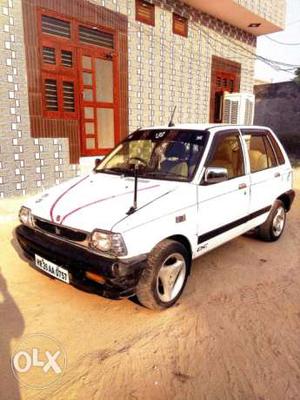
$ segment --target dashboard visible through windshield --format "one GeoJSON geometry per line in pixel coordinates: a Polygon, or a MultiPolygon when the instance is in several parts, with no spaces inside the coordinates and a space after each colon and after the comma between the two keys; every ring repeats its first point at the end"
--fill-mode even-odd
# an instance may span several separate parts
{"type": "Polygon", "coordinates": [[[133,133],[125,140],[118,145],[100,164],[94,171],[98,173],[107,173],[121,175],[133,175],[136,168],[139,176],[147,178],[162,179],[184,181],[189,181],[193,178],[204,151],[207,142],[208,132],[204,131],[176,129],[171,128],[167,129],[139,130],[133,133]]]}

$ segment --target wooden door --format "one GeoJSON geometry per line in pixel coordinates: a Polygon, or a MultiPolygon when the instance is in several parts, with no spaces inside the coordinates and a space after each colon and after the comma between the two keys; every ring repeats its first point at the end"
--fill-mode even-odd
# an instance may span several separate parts
{"type": "Polygon", "coordinates": [[[116,63],[114,57],[108,57],[106,52],[99,49],[87,49],[79,49],[79,70],[81,114],[81,155],[88,156],[102,155],[109,152],[119,140],[119,113],[117,83],[117,73],[116,63]]]}
{"type": "Polygon", "coordinates": [[[221,123],[223,119],[223,110],[224,92],[228,92],[231,93],[237,90],[236,74],[222,71],[216,71],[216,77],[214,97],[214,122],[221,123]]]}

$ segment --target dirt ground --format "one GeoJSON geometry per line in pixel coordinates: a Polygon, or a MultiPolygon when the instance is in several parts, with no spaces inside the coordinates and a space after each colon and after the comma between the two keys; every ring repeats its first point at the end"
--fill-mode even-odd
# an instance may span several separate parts
{"type": "Polygon", "coordinates": [[[195,261],[185,292],[176,307],[159,313],[141,307],[130,300],[113,301],[83,292],[56,280],[50,279],[30,267],[17,250],[12,231],[17,224],[17,212],[21,199],[0,202],[0,386],[0,400],[53,399],[57,400],[82,399],[136,399],[221,400],[232,399],[283,400],[300,399],[300,170],[296,170],[296,186],[298,196],[288,218],[286,230],[279,242],[269,244],[244,236],[234,240],[195,261]],[[63,346],[67,356],[67,366],[64,376],[58,384],[42,390],[35,390],[23,386],[13,377],[10,367],[10,356],[13,348],[25,334],[44,333],[58,339],[63,346]]]}

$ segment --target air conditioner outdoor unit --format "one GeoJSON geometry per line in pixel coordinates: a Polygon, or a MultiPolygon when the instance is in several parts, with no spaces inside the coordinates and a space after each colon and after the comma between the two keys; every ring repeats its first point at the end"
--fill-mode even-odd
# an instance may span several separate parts
{"type": "Polygon", "coordinates": [[[254,94],[246,93],[225,93],[223,102],[223,117],[222,122],[224,123],[244,125],[252,125],[254,120],[254,116],[255,98],[254,94]]]}

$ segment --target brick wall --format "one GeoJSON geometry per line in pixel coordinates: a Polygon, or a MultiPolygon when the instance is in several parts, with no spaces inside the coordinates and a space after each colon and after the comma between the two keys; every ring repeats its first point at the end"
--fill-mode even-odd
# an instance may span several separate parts
{"type": "Polygon", "coordinates": [[[211,63],[212,55],[217,55],[242,64],[241,83],[241,91],[252,92],[253,88],[255,37],[212,17],[183,5],[179,2],[166,0],[154,2],[157,6],[155,12],[155,28],[135,21],[135,0],[129,0],[120,2],[112,0],[92,1],[116,11],[127,14],[129,18],[129,124],[130,131],[140,126],[147,126],[168,123],[172,109],[177,105],[177,109],[175,117],[175,122],[208,122],[209,118],[210,87],[211,81],[211,63]],[[187,38],[172,34],[172,14],[173,10],[189,18],[189,33],[187,38]]]}
{"type": "MultiPolygon", "coordinates": [[[[255,50],[256,41],[255,37],[226,23],[183,5],[178,0],[155,0],[155,28],[135,21],[135,0],[98,0],[92,2],[127,15],[129,19],[128,53],[129,59],[129,131],[141,126],[163,124],[168,123],[173,106],[178,105],[174,122],[207,122],[209,118],[209,111],[211,76],[211,62],[213,54],[241,64],[241,81],[240,90],[244,92],[252,92],[253,85],[255,50]],[[172,14],[173,10],[189,19],[189,33],[187,38],[172,34],[172,14]]],[[[0,88],[1,99],[0,114],[0,196],[4,197],[38,191],[41,188],[56,184],[78,173],[78,166],[69,164],[69,147],[68,140],[63,138],[49,139],[31,139],[28,106],[28,94],[24,48],[22,8],[21,0],[0,0],[0,70],[2,77],[0,88]]]]}
{"type": "Polygon", "coordinates": [[[285,24],[286,0],[271,0],[273,1],[267,0],[233,0],[238,4],[248,9],[257,15],[258,15],[280,27],[284,28],[285,24]]]}
{"type": "Polygon", "coordinates": [[[32,139],[30,133],[28,102],[28,93],[23,36],[22,4],[20,0],[0,0],[0,7],[0,69],[1,77],[0,94],[1,98],[0,109],[0,198],[16,195],[23,195],[27,193],[33,193],[45,187],[59,183],[77,174],[78,167],[69,164],[68,139],[32,139]]]}

